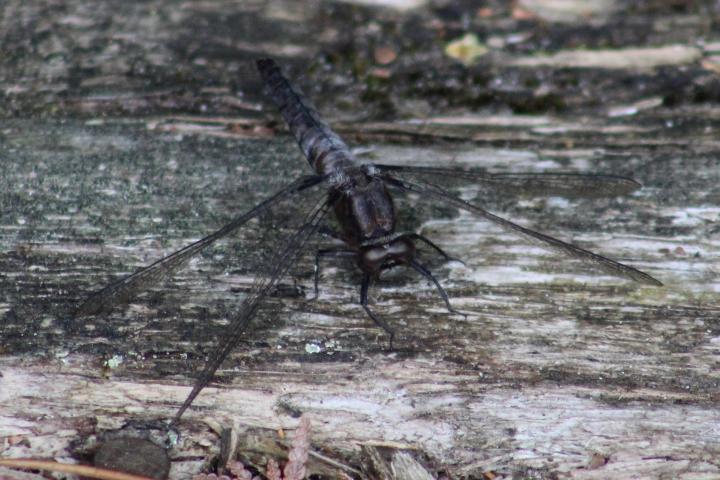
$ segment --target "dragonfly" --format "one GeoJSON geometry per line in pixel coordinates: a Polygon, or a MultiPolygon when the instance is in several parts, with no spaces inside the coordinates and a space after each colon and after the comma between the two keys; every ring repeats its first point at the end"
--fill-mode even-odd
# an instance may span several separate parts
{"type": "Polygon", "coordinates": [[[402,266],[411,268],[434,285],[448,310],[457,313],[452,307],[447,293],[433,274],[418,258],[418,245],[422,244],[448,260],[454,259],[428,238],[418,233],[395,231],[398,217],[392,194],[418,194],[423,198],[445,203],[469,212],[546,248],[594,266],[609,274],[652,286],[662,286],[661,282],[640,270],[497,216],[479,205],[463,200],[441,185],[441,179],[453,179],[499,190],[557,195],[595,197],[624,195],[641,188],[639,183],[627,177],[570,173],[493,173],[440,167],[391,165],[359,160],[344,141],[322,120],[317,110],[300,89],[288,80],[274,60],[264,57],[256,61],[257,69],[273,102],[281,114],[313,171],[310,175],[302,176],[209,235],[107,286],[88,297],[76,310],[75,317],[94,315],[119,304],[126,303],[149,287],[170,276],[202,251],[279,203],[313,189],[324,188],[327,192],[320,201],[308,208],[300,227],[284,238],[274,250],[265,275],[256,277],[247,295],[232,316],[224,333],[171,422],[176,425],[199,394],[212,380],[219,367],[247,333],[252,320],[265,300],[303,253],[311,237],[320,231],[342,241],[344,248],[319,250],[315,258],[315,288],[317,296],[320,258],[329,257],[353,257],[362,276],[359,302],[369,318],[390,336],[391,348],[395,332],[388,322],[368,306],[368,291],[384,271],[402,266]],[[325,220],[333,212],[340,231],[328,229],[325,220]]]}

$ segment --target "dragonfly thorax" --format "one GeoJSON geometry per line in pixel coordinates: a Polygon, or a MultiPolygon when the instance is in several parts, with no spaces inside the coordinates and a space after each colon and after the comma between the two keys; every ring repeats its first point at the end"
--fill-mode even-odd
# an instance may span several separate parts
{"type": "Polygon", "coordinates": [[[387,237],[393,234],[395,227],[395,216],[393,202],[383,182],[376,178],[360,175],[352,177],[353,184],[344,191],[340,191],[334,207],[336,217],[342,228],[345,240],[353,247],[358,247],[369,243],[378,244],[375,240],[387,237]]]}

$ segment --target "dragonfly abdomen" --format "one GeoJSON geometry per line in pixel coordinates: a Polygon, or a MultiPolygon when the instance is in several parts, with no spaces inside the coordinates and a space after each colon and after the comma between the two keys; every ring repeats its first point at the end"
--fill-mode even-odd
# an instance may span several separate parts
{"type": "Polygon", "coordinates": [[[302,93],[298,88],[291,84],[274,61],[270,59],[258,59],[257,67],[273,101],[276,105],[307,159],[315,171],[321,175],[336,173],[341,169],[354,164],[353,157],[347,146],[338,135],[334,133],[326,123],[320,119],[318,112],[312,104],[302,93]]]}

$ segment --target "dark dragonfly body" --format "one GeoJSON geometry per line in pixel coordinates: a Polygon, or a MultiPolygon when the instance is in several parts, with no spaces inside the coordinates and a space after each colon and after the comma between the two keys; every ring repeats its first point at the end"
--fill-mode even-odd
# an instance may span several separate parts
{"type": "Polygon", "coordinates": [[[297,140],[300,147],[314,170],[323,177],[332,195],[335,195],[334,210],[343,231],[342,239],[351,247],[362,249],[364,254],[360,259],[360,267],[368,274],[377,273],[383,264],[383,258],[402,260],[396,257],[398,252],[405,251],[411,254],[412,241],[395,238],[394,234],[396,219],[393,203],[384,181],[369,164],[360,165],[346,144],[320,118],[316,110],[307,100],[283,75],[274,61],[266,59],[258,61],[258,69],[270,92],[271,97],[297,140]]]}
{"type": "Polygon", "coordinates": [[[257,62],[258,71],[315,174],[300,178],[210,235],[106,287],[89,297],[76,311],[76,316],[91,315],[128,300],[149,286],[170,275],[201,251],[216,241],[228,235],[281,201],[319,185],[324,185],[328,193],[324,199],[309,210],[301,226],[275,251],[266,275],[256,279],[250,292],[234,315],[219,345],[200,374],[192,390],[174,417],[173,423],[177,422],[203,388],[208,385],[225,358],[242,339],[262,302],[300,256],[309,238],[320,229],[326,214],[333,210],[341,231],[328,233],[344,242],[347,248],[322,250],[316,256],[315,288],[317,292],[319,259],[327,256],[354,257],[363,274],[359,302],[372,320],[389,334],[392,346],[393,331],[389,324],[367,307],[370,283],[385,270],[401,265],[411,267],[435,285],[449,310],[453,311],[443,288],[431,273],[416,257],[416,242],[420,241],[448,259],[448,255],[430,240],[414,232],[396,233],[396,214],[390,191],[420,193],[423,197],[445,202],[478,215],[533,242],[600,268],[608,273],[651,285],[662,285],[658,280],[634,268],[549,236],[526,228],[495,215],[477,205],[466,202],[437,184],[444,178],[471,182],[490,188],[508,191],[571,196],[613,196],[625,194],[639,188],[640,184],[630,179],[611,175],[486,173],[437,167],[397,166],[358,162],[347,146],[320,117],[315,108],[283,75],[273,60],[263,59],[257,62]]]}

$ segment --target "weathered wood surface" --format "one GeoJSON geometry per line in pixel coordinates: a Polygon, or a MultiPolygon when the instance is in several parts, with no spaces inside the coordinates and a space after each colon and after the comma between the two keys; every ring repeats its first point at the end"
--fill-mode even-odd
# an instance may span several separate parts
{"type": "MultiPolygon", "coordinates": [[[[311,416],[315,451],[355,470],[344,470],[317,459],[309,470],[329,476],[362,476],[375,445],[387,456],[405,449],[434,476],[482,478],[483,474],[521,478],[716,478],[720,477],[719,338],[720,157],[717,58],[714,2],[663,4],[608,2],[602,13],[553,17],[534,2],[519,2],[520,11],[491,2],[485,11],[436,6],[406,11],[332,3],[143,2],[132,5],[7,1],[2,8],[0,187],[0,456],[77,459],[89,438],[133,420],[168,419],[181,403],[218,334],[250,286],[264,250],[297,215],[292,205],[258,221],[125,308],[78,323],[68,313],[91,291],[214,230],[308,168],[271,108],[267,108],[250,60],[259,54],[279,57],[343,135],[371,159],[390,163],[471,166],[494,170],[602,172],[633,176],[646,187],[629,198],[600,200],[488,198],[487,207],[521,223],[639,267],[666,283],[662,288],[640,286],[602,275],[528,244],[473,217],[413,199],[400,203],[407,228],[417,228],[467,264],[430,263],[464,317],[447,315],[432,286],[405,271],[392,274],[372,292],[376,310],[399,328],[396,352],[385,351],[386,339],[358,307],[358,278],[351,263],[325,266],[318,301],[312,298],[312,253],[308,253],[256,319],[256,327],[184,418],[181,442],[172,451],[172,478],[187,478],[219,451],[218,428],[235,426],[242,458],[264,464],[277,429],[293,428],[299,411],[311,416]],[[443,54],[442,45],[468,30],[479,32],[491,50],[477,64],[466,68],[443,54]],[[390,65],[376,65],[372,53],[387,44],[399,55],[390,65]],[[633,62],[596,66],[590,59],[622,58],[624,51],[633,62]],[[682,53],[663,60],[648,51],[671,47],[682,53]],[[571,61],[586,52],[582,66],[571,61]],[[585,49],[606,49],[598,57],[585,49]]],[[[43,478],[36,474],[0,471],[4,478],[43,478]]]]}

